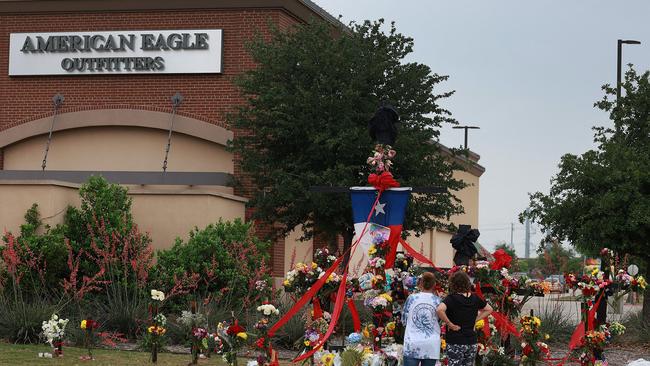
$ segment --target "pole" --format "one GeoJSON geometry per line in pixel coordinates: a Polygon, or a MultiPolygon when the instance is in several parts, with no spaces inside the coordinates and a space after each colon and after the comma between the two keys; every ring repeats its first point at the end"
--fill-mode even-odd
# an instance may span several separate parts
{"type": "Polygon", "coordinates": [[[622,46],[623,42],[620,38],[617,42],[617,84],[616,95],[617,105],[621,94],[622,64],[622,46]]]}
{"type": "Polygon", "coordinates": [[[172,107],[172,113],[170,119],[170,127],[168,133],[168,138],[166,147],[165,151],[165,155],[162,168],[165,173],[167,168],[168,162],[168,158],[171,145],[171,140],[176,112],[178,107],[179,107],[183,100],[183,96],[178,92],[173,96],[171,97],[172,107]]]}
{"type": "Polygon", "coordinates": [[[42,162],[42,167],[43,172],[46,168],[48,155],[51,143],[53,131],[55,124],[56,119],[58,110],[63,103],[65,98],[62,94],[57,93],[52,99],[54,108],[51,125],[50,126],[48,137],[46,144],[44,155],[42,162]]]}
{"type": "Polygon", "coordinates": [[[467,150],[468,146],[468,127],[464,128],[464,149],[467,150]]]}
{"type": "Polygon", "coordinates": [[[514,243],[513,239],[514,229],[514,223],[511,223],[510,242],[511,247],[514,249],[514,243]]]}
{"type": "MultiPolygon", "coordinates": [[[[530,258],[530,220],[527,215],[525,222],[525,258],[530,258]]],[[[530,209],[526,209],[526,213],[528,213],[530,209]]]]}

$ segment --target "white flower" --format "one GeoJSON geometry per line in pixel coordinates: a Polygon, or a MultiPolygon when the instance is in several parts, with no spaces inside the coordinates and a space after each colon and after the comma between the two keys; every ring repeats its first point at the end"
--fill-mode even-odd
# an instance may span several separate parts
{"type": "Polygon", "coordinates": [[[246,366],[258,366],[258,362],[255,360],[250,360],[248,361],[246,366]]]}
{"type": "Polygon", "coordinates": [[[499,347],[498,349],[498,353],[499,355],[503,355],[505,354],[505,350],[504,347],[499,347]]]}
{"type": "Polygon", "coordinates": [[[151,292],[151,298],[154,300],[160,301],[164,301],[165,297],[165,295],[163,292],[156,290],[152,289],[151,292]]]}

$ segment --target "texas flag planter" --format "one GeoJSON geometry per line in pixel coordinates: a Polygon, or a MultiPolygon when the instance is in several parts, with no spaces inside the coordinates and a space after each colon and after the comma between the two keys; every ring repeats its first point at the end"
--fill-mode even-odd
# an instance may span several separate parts
{"type": "Polygon", "coordinates": [[[397,247],[400,237],[405,216],[406,209],[412,189],[408,187],[390,188],[382,191],[378,202],[374,206],[379,191],[372,187],[351,187],[350,191],[355,232],[353,243],[359,241],[357,252],[361,252],[363,256],[354,256],[361,259],[351,261],[351,267],[358,267],[351,272],[358,272],[362,263],[367,260],[366,254],[374,238],[378,235],[383,236],[388,242],[390,249],[386,258],[386,268],[392,268],[394,261],[397,247]]]}

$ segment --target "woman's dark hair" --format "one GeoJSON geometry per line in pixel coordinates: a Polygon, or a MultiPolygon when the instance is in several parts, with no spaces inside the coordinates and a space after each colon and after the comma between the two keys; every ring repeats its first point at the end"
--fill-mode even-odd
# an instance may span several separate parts
{"type": "Polygon", "coordinates": [[[472,286],[469,276],[463,271],[459,270],[451,275],[449,279],[449,294],[456,293],[464,293],[471,292],[472,286]]]}

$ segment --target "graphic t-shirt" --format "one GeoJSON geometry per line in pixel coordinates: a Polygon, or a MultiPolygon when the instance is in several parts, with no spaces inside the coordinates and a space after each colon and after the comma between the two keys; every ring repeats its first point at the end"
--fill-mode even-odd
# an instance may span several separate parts
{"type": "Polygon", "coordinates": [[[447,296],[443,301],[447,307],[446,314],[451,322],[461,327],[460,331],[453,331],[448,329],[446,335],[446,342],[449,344],[473,344],[477,343],[477,335],[474,329],[478,311],[486,307],[486,302],[473,293],[469,297],[462,294],[455,293],[447,296]]]}
{"type": "Polygon", "coordinates": [[[439,297],[431,293],[416,293],[409,296],[405,302],[402,314],[402,321],[406,326],[404,338],[403,356],[418,359],[439,359],[440,355],[440,328],[436,310],[441,301],[439,297]]]}

